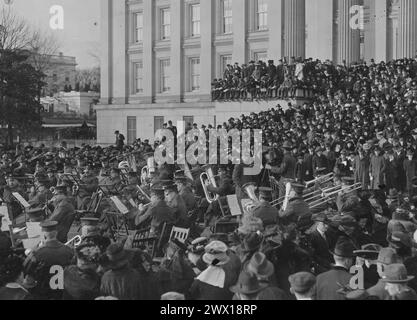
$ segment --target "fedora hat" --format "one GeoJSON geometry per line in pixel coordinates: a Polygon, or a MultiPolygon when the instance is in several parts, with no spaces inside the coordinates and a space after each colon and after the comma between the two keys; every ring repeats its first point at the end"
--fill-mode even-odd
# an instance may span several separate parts
{"type": "Polygon", "coordinates": [[[261,291],[266,288],[267,288],[268,284],[260,283],[255,275],[243,271],[240,275],[237,284],[231,287],[230,286],[230,291],[234,293],[239,293],[249,295],[257,293],[261,291]]]}
{"type": "Polygon", "coordinates": [[[298,293],[304,293],[311,289],[316,283],[316,277],[312,274],[308,272],[300,272],[290,276],[288,280],[293,290],[298,293]]]}
{"type": "Polygon", "coordinates": [[[355,255],[354,250],[355,252],[355,248],[353,243],[348,239],[344,238],[340,238],[337,243],[334,250],[331,253],[336,256],[344,258],[353,258],[355,255]]]}
{"type": "Polygon", "coordinates": [[[331,221],[324,212],[320,213],[319,213],[312,216],[312,220],[315,222],[321,222],[326,224],[330,224],[331,222],[331,221]]]}
{"type": "Polygon", "coordinates": [[[402,283],[406,283],[414,279],[414,276],[408,276],[406,267],[402,264],[392,264],[385,267],[383,275],[382,280],[382,281],[388,283],[398,284],[402,283]]]}
{"type": "Polygon", "coordinates": [[[248,264],[246,265],[245,270],[249,273],[255,274],[256,276],[264,278],[268,278],[272,276],[274,273],[274,267],[272,263],[266,258],[265,254],[264,254],[260,252],[256,252],[252,257],[248,264]]]}
{"type": "Polygon", "coordinates": [[[406,233],[402,232],[395,232],[389,237],[388,241],[393,248],[398,249],[404,247],[412,248],[413,246],[413,241],[410,235],[406,233]]]}
{"type": "Polygon", "coordinates": [[[227,253],[228,249],[227,245],[225,243],[218,241],[212,241],[212,242],[208,244],[205,248],[205,253],[202,258],[202,259],[207,265],[220,266],[227,264],[230,260],[230,258],[227,253]]]}
{"type": "Polygon", "coordinates": [[[377,262],[385,265],[389,265],[397,263],[401,260],[400,259],[396,252],[393,248],[382,248],[379,253],[377,260],[377,262]]]}
{"type": "Polygon", "coordinates": [[[357,256],[362,258],[366,260],[374,261],[378,259],[379,252],[380,252],[382,248],[380,245],[376,244],[368,244],[363,246],[362,246],[361,250],[355,250],[354,253],[357,256]]]}

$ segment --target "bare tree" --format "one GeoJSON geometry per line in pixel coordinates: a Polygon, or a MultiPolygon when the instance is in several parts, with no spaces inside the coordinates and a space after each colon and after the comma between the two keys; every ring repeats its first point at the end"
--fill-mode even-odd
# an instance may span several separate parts
{"type": "Polygon", "coordinates": [[[29,48],[32,40],[32,32],[30,27],[24,19],[15,15],[13,11],[8,7],[3,7],[0,12],[0,49],[13,51],[18,50],[25,50],[29,48]]]}
{"type": "Polygon", "coordinates": [[[28,50],[32,53],[31,62],[35,69],[44,73],[48,70],[53,55],[56,55],[59,49],[60,45],[56,37],[50,32],[40,31],[42,30],[38,29],[32,32],[32,36],[30,41],[28,50]]]}

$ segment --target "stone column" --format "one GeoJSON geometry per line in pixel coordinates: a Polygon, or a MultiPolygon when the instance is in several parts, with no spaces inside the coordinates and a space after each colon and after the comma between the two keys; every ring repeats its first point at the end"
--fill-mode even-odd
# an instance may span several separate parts
{"type": "Polygon", "coordinates": [[[154,13],[153,0],[143,0],[143,17],[144,21],[143,42],[143,84],[144,94],[143,103],[152,103],[155,92],[154,88],[155,84],[155,76],[154,67],[155,69],[153,46],[153,37],[154,13]]]}
{"type": "Polygon", "coordinates": [[[303,59],[305,56],[305,36],[306,30],[305,23],[306,19],[305,6],[305,0],[285,0],[284,7],[284,17],[285,21],[284,32],[284,48],[285,56],[289,58],[293,56],[297,57],[301,56],[303,59]]]}
{"type": "Polygon", "coordinates": [[[334,33],[335,28],[334,23],[334,5],[333,0],[316,0],[312,1],[306,1],[306,13],[307,11],[306,20],[306,56],[307,58],[311,57],[315,59],[325,60],[328,59],[333,61],[334,33]]]}
{"type": "Polygon", "coordinates": [[[399,33],[398,54],[398,58],[410,58],[416,56],[417,42],[417,1],[413,0],[400,0],[399,3],[400,10],[399,15],[399,33]]]}
{"type": "Polygon", "coordinates": [[[100,104],[109,104],[112,96],[112,31],[112,0],[100,0],[101,16],[101,63],[102,61],[100,74],[101,82],[101,97],[100,104]]]}
{"type": "Polygon", "coordinates": [[[182,43],[183,27],[183,20],[184,4],[183,0],[172,0],[171,3],[171,56],[170,60],[171,68],[171,82],[172,102],[181,102],[181,98],[183,94],[183,81],[182,76],[184,73],[183,66],[182,43]]]}
{"type": "Polygon", "coordinates": [[[341,64],[346,60],[347,65],[360,60],[360,27],[358,26],[352,29],[351,22],[352,17],[353,19],[353,14],[350,13],[353,6],[360,6],[360,0],[338,0],[338,9],[339,13],[338,26],[338,63],[341,64]]]}
{"type": "Polygon", "coordinates": [[[376,15],[375,22],[375,62],[387,61],[388,59],[388,9],[388,0],[375,0],[375,17],[376,15]]]}
{"type": "MultiPolygon", "coordinates": [[[[232,0],[233,32],[233,50],[232,65],[236,62],[240,64],[247,63],[247,54],[246,37],[247,23],[246,4],[246,0],[232,0]]],[[[204,15],[204,12],[201,13],[204,15]]]]}
{"type": "Polygon", "coordinates": [[[273,60],[277,63],[279,59],[281,59],[283,55],[283,8],[283,0],[268,0],[268,20],[269,38],[269,42],[268,57],[273,60]]]}
{"type": "Polygon", "coordinates": [[[128,64],[127,59],[127,18],[127,6],[125,1],[113,1],[113,19],[114,17],[113,26],[113,55],[112,59],[113,73],[113,102],[116,104],[126,104],[128,95],[128,72],[127,68],[128,64]]]}
{"type": "Polygon", "coordinates": [[[212,44],[213,40],[213,18],[214,12],[213,7],[214,3],[211,1],[200,1],[201,21],[201,46],[200,67],[201,73],[200,82],[201,100],[211,101],[211,83],[214,78],[213,73],[213,48],[212,44]]]}

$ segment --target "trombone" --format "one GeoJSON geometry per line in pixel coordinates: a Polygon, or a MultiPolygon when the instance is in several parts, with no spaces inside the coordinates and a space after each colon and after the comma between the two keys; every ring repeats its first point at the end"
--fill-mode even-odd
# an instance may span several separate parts
{"type": "Polygon", "coordinates": [[[307,189],[313,186],[317,183],[324,183],[322,184],[329,182],[333,180],[335,175],[332,171],[331,173],[328,174],[320,177],[318,177],[315,179],[305,183],[307,189]]]}
{"type": "Polygon", "coordinates": [[[208,186],[212,185],[213,187],[217,188],[217,183],[215,177],[213,173],[212,168],[208,167],[204,170],[206,171],[202,173],[201,172],[200,179],[207,201],[210,203],[212,203],[219,200],[219,195],[216,194],[209,191],[208,190],[208,186]]]}
{"type": "Polygon", "coordinates": [[[330,192],[323,192],[322,197],[322,198],[309,203],[310,209],[312,209],[316,208],[325,204],[330,200],[331,200],[331,197],[340,193],[343,192],[346,194],[348,194],[358,190],[362,189],[362,182],[361,184],[360,182],[350,186],[338,186],[338,189],[334,190],[330,192]]]}

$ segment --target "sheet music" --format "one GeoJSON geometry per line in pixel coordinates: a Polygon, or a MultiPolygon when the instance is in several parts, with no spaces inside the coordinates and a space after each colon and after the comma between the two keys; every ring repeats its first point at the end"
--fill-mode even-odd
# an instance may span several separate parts
{"type": "Polygon", "coordinates": [[[227,195],[227,200],[231,213],[232,216],[239,216],[243,214],[241,209],[236,195],[229,195],[228,197],[227,195]]]}
{"type": "Polygon", "coordinates": [[[125,206],[117,196],[114,196],[110,198],[113,202],[119,211],[120,213],[124,214],[128,214],[129,212],[128,208],[125,206]]]}
{"type": "Polygon", "coordinates": [[[10,231],[9,230],[9,226],[13,224],[12,223],[9,218],[8,211],[8,210],[7,206],[3,205],[5,206],[0,206],[0,215],[3,215],[1,227],[1,231],[6,232],[10,231]]]}
{"type": "Polygon", "coordinates": [[[24,248],[27,249],[32,249],[32,250],[37,248],[39,244],[42,240],[43,239],[39,236],[40,237],[28,239],[24,239],[22,240],[24,248]]]}
{"type": "Polygon", "coordinates": [[[31,206],[19,193],[15,192],[11,194],[17,199],[15,200],[18,200],[21,205],[26,209],[30,208],[31,206]]]}
{"type": "Polygon", "coordinates": [[[41,236],[42,234],[42,230],[39,222],[28,222],[26,223],[27,229],[27,234],[29,239],[32,238],[36,238],[41,236]]]}

